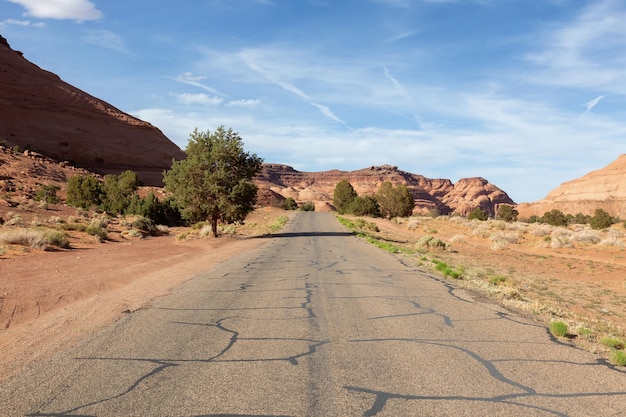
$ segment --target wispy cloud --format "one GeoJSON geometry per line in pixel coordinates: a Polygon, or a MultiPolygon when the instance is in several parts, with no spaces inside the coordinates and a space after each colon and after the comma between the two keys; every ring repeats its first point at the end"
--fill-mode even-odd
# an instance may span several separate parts
{"type": "Polygon", "coordinates": [[[311,97],[299,88],[291,83],[280,78],[280,76],[265,68],[257,62],[256,56],[259,51],[241,51],[239,56],[246,66],[260,75],[265,79],[271,83],[274,84],[300,98],[319,110],[326,117],[349,128],[348,124],[346,123],[339,117],[327,106],[314,101],[311,97]]]}
{"type": "Polygon", "coordinates": [[[592,89],[600,89],[621,94],[626,94],[626,38],[626,9],[623,2],[608,0],[592,3],[574,18],[551,26],[534,42],[541,46],[525,56],[527,61],[537,66],[538,71],[530,77],[532,81],[548,85],[592,89]]]}
{"type": "Polygon", "coordinates": [[[180,103],[187,105],[193,105],[216,106],[222,104],[224,100],[220,97],[210,96],[206,94],[195,94],[185,93],[183,94],[175,94],[176,100],[180,103]]]}
{"type": "Polygon", "coordinates": [[[586,113],[590,112],[595,106],[599,104],[601,100],[605,98],[605,95],[602,95],[586,103],[586,113]]]}
{"type": "Polygon", "coordinates": [[[27,12],[26,14],[37,18],[46,19],[75,20],[80,22],[90,20],[96,20],[102,18],[103,14],[96,7],[91,1],[85,0],[6,0],[14,3],[19,4],[26,8],[27,12]]]}
{"type": "Polygon", "coordinates": [[[94,30],[90,31],[87,31],[84,37],[85,41],[93,45],[125,54],[130,55],[131,53],[127,48],[124,43],[121,37],[114,33],[110,31],[106,30],[94,30]]]}
{"type": "Polygon", "coordinates": [[[35,27],[40,28],[45,26],[45,22],[34,22],[26,20],[7,19],[5,20],[0,22],[0,27],[4,27],[10,25],[26,27],[35,27]]]}
{"type": "Polygon", "coordinates": [[[260,100],[256,99],[242,99],[238,100],[233,100],[226,103],[226,106],[232,107],[251,108],[257,107],[260,103],[260,100]]]}
{"type": "Polygon", "coordinates": [[[208,77],[204,76],[197,76],[190,72],[186,72],[179,75],[174,78],[177,82],[197,87],[210,93],[220,96],[227,96],[216,89],[200,82],[208,77]]]}

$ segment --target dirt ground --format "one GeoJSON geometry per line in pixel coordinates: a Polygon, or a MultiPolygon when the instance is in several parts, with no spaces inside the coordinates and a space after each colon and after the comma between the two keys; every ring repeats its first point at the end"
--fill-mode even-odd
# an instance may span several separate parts
{"type": "MultiPolygon", "coordinates": [[[[246,224],[218,238],[203,237],[200,230],[172,228],[165,236],[134,238],[123,231],[125,227],[117,221],[110,221],[108,240],[101,242],[92,236],[70,231],[71,249],[44,251],[6,244],[0,251],[0,380],[10,377],[32,361],[42,360],[48,355],[91,335],[96,330],[164,295],[192,276],[238,253],[261,245],[266,240],[258,237],[268,233],[279,217],[290,214],[278,209],[264,208],[256,211],[247,219],[246,224]]],[[[590,351],[605,355],[607,350],[597,342],[603,336],[614,335],[623,337],[626,324],[626,234],[621,224],[609,231],[569,230],[569,241],[561,237],[563,229],[498,222],[476,222],[444,217],[434,219],[423,217],[393,221],[367,218],[366,223],[376,223],[379,231],[367,230],[369,234],[398,247],[412,262],[434,273],[435,261],[444,262],[462,274],[458,284],[485,294],[544,323],[557,319],[569,324],[572,339],[590,351]]],[[[30,210],[24,212],[24,222],[33,222],[41,213],[30,210]]],[[[65,216],[73,215],[73,210],[53,214],[65,216]]],[[[0,232],[12,229],[5,224],[0,232]]]]}
{"type": "MultiPolygon", "coordinates": [[[[124,237],[119,226],[109,224],[109,239],[103,242],[82,233],[72,233],[71,249],[46,251],[7,244],[0,253],[0,380],[10,377],[32,361],[45,358],[49,354],[72,344],[126,314],[141,308],[157,297],[165,295],[176,286],[200,272],[238,253],[260,246],[266,240],[258,237],[267,233],[278,217],[284,216],[285,212],[272,209],[259,209],[248,218],[246,225],[239,228],[236,233],[215,239],[188,228],[171,229],[166,236],[140,238],[124,237]],[[179,239],[186,234],[190,234],[186,239],[179,239]]],[[[0,228],[0,232],[8,230],[7,226],[0,228]]]]}

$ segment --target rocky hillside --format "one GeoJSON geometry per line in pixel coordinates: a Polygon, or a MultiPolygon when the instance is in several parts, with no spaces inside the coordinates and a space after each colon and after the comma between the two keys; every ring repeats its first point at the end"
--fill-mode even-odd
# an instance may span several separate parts
{"type": "Polygon", "coordinates": [[[557,209],[567,214],[574,214],[580,213],[592,216],[597,208],[602,208],[613,216],[626,219],[626,155],[622,154],[616,160],[605,167],[591,172],[579,178],[564,183],[550,192],[544,199],[533,203],[522,204],[517,207],[521,217],[525,218],[535,215],[541,216],[546,212],[553,209],[557,209]]]}
{"type": "Polygon", "coordinates": [[[286,165],[272,164],[264,164],[262,173],[257,176],[256,182],[260,189],[260,200],[267,204],[290,197],[299,202],[314,201],[318,210],[331,209],[334,188],[341,179],[347,179],[352,185],[359,195],[375,195],[383,181],[406,185],[416,201],[416,212],[427,212],[432,209],[436,209],[442,214],[456,213],[465,215],[478,206],[493,215],[499,204],[515,204],[504,191],[482,178],[466,178],[454,183],[447,179],[430,179],[423,176],[403,171],[394,166],[376,166],[354,171],[344,171],[334,170],[322,172],[300,172],[286,165]]]}
{"type": "Polygon", "coordinates": [[[69,161],[81,167],[100,173],[118,173],[127,169],[135,170],[146,184],[159,185],[162,180],[162,171],[170,167],[172,158],[184,158],[184,153],[158,129],[150,124],[135,118],[104,102],[68,84],[52,73],[44,70],[25,59],[21,52],[12,50],[6,40],[0,36],[0,143],[8,147],[34,151],[62,161],[69,161]]]}

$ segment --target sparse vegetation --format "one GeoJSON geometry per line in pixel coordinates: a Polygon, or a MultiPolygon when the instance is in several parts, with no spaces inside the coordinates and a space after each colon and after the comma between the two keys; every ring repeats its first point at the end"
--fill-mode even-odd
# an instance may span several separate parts
{"type": "Polygon", "coordinates": [[[607,347],[614,349],[621,350],[619,349],[624,349],[624,342],[622,339],[615,337],[603,337],[600,341],[601,344],[607,347]]]}
{"type": "Polygon", "coordinates": [[[484,221],[488,220],[488,215],[486,211],[482,210],[482,208],[478,207],[474,209],[468,214],[467,219],[469,220],[473,220],[484,221]]]}
{"type": "Polygon", "coordinates": [[[61,189],[57,186],[52,184],[47,184],[45,185],[41,185],[35,196],[35,201],[39,201],[44,202],[50,204],[58,204],[60,200],[56,193],[61,189]]]}
{"type": "Polygon", "coordinates": [[[303,203],[300,208],[301,211],[306,211],[310,212],[315,211],[315,205],[312,201],[308,201],[304,203],[303,203]]]}
{"type": "Polygon", "coordinates": [[[626,353],[623,351],[619,351],[619,350],[611,353],[610,360],[611,363],[615,365],[622,366],[626,366],[626,353]]]}

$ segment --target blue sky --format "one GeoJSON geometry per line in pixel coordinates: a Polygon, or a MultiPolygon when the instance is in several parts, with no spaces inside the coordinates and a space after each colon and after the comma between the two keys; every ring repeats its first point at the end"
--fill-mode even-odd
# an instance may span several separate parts
{"type": "Polygon", "coordinates": [[[247,0],[0,0],[0,33],[30,61],[95,96],[160,128],[170,139],[184,149],[193,128],[212,131],[221,124],[240,133],[247,150],[258,154],[267,162],[286,163],[301,171],[352,170],[385,163],[431,178],[484,177],[507,192],[517,202],[537,201],[563,182],[605,166],[626,150],[626,2],[619,0],[247,0]]]}

